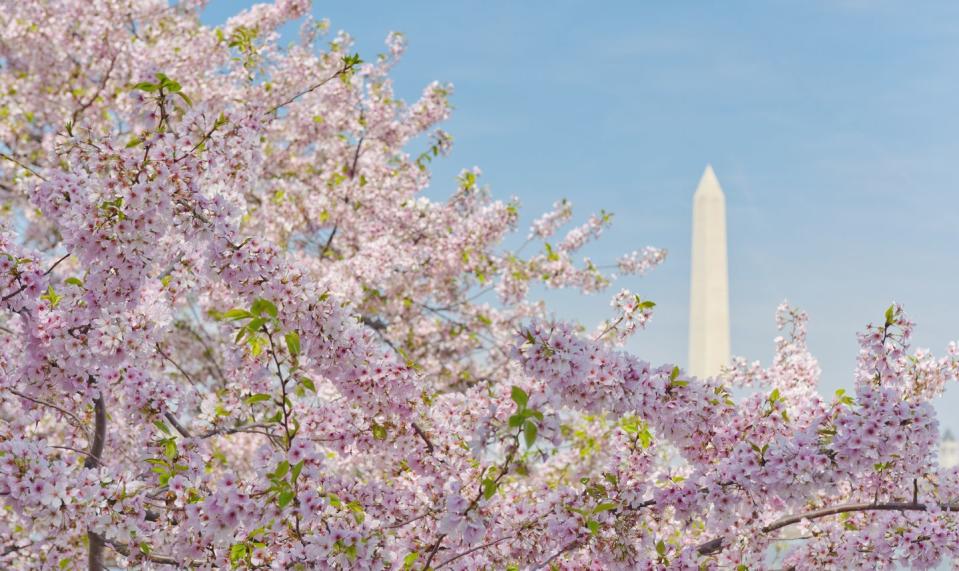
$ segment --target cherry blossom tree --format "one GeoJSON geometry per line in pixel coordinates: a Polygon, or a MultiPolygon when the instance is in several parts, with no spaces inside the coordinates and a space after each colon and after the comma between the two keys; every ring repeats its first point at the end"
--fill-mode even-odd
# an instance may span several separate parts
{"type": "Polygon", "coordinates": [[[308,1],[292,0],[256,5],[214,29],[199,23],[203,2],[154,0],[4,1],[0,15],[0,510],[0,567],[19,569],[707,569],[932,568],[959,551],[959,476],[936,465],[937,421],[930,403],[959,372],[959,349],[952,344],[943,359],[908,347],[912,324],[897,304],[861,334],[854,392],[823,396],[816,389],[820,369],[806,347],[805,313],[781,305],[775,358],[768,368],[738,358],[719,378],[695,379],[671,364],[652,365],[624,351],[624,343],[650,320],[655,304],[624,289],[613,297],[611,317],[594,327],[560,321],[530,294],[530,287],[602,292],[619,276],[642,274],[664,260],[665,251],[646,247],[605,266],[581,255],[613,220],[603,211],[558,236],[575,215],[566,200],[534,222],[522,247],[510,250],[503,241],[518,230],[518,202],[494,200],[476,169],[464,170],[447,201],[426,199],[430,162],[450,149],[452,138],[437,127],[450,113],[451,85],[430,84],[413,104],[395,98],[389,74],[405,48],[402,34],[388,35],[385,53],[365,60],[352,52],[351,38],[310,17],[308,1]],[[299,40],[283,48],[278,29],[300,21],[299,40]]]}

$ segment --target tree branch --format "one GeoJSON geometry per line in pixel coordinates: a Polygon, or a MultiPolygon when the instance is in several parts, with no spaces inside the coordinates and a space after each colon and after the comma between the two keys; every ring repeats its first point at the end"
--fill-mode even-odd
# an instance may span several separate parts
{"type": "Polygon", "coordinates": [[[419,437],[425,442],[427,450],[430,454],[434,454],[434,447],[432,443],[424,431],[419,427],[417,423],[413,422],[412,421],[411,425],[414,430],[419,437]]]}
{"type": "MultiPolygon", "coordinates": [[[[63,256],[57,260],[44,272],[44,276],[48,275],[62,262],[72,255],[68,253],[63,256]]],[[[0,303],[4,302],[14,297],[25,290],[27,286],[22,284],[18,289],[0,299],[0,303]]],[[[4,155],[1,152],[0,155],[4,155]]]]}
{"type": "Polygon", "coordinates": [[[253,432],[249,429],[260,428],[270,428],[271,424],[254,423],[231,428],[217,429],[199,435],[198,438],[203,439],[219,435],[226,435],[243,432],[253,432]]]}
{"type": "Polygon", "coordinates": [[[31,397],[14,389],[7,389],[13,394],[19,397],[34,403],[54,409],[72,420],[75,425],[85,433],[87,432],[83,422],[74,414],[54,404],[31,397]]]}
{"type": "Polygon", "coordinates": [[[438,564],[434,569],[438,569],[452,562],[472,553],[498,544],[514,537],[513,535],[507,535],[487,543],[475,547],[451,557],[438,564]]]}
{"type": "Polygon", "coordinates": [[[12,156],[2,152],[0,152],[0,157],[4,158],[16,164],[25,170],[44,181],[48,181],[48,179],[29,166],[23,163],[17,159],[12,156]]]}
{"type": "Polygon", "coordinates": [[[334,79],[335,79],[352,68],[352,64],[345,65],[332,75],[296,94],[265,112],[265,115],[271,115],[283,107],[291,103],[300,97],[316,90],[334,79]]]}
{"type": "Polygon", "coordinates": [[[165,412],[164,416],[171,424],[178,433],[185,438],[191,438],[192,436],[188,429],[187,429],[169,412],[165,412]]]}
{"type": "MultiPolygon", "coordinates": [[[[174,558],[169,556],[144,553],[144,558],[152,562],[179,567],[179,562],[174,558]]],[[[106,543],[117,552],[126,557],[130,556],[131,551],[127,545],[113,540],[107,540],[106,543]]]]}
{"type": "MultiPolygon", "coordinates": [[[[889,502],[885,503],[866,503],[844,504],[793,515],[782,518],[762,528],[761,533],[769,533],[805,520],[813,520],[844,513],[855,512],[880,511],[928,511],[929,505],[912,502],[889,502]]],[[[728,546],[726,538],[719,537],[699,545],[697,549],[700,555],[712,555],[718,553],[728,546]]],[[[937,503],[938,509],[949,512],[959,512],[959,503],[937,503]]]]}
{"type": "MultiPolygon", "coordinates": [[[[84,463],[84,467],[89,469],[98,468],[101,464],[101,457],[105,445],[106,431],[106,414],[104,401],[102,393],[94,400],[95,414],[95,426],[93,440],[87,457],[84,463]]],[[[104,571],[103,555],[104,547],[104,537],[89,529],[88,534],[89,545],[88,558],[88,571],[104,571]]]]}

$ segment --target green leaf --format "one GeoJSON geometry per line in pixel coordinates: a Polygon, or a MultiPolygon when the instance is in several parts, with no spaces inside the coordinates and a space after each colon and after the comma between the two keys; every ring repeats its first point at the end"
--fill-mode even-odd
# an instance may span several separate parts
{"type": "Polygon", "coordinates": [[[381,425],[373,421],[371,425],[371,430],[374,438],[378,440],[385,440],[387,437],[387,428],[383,425],[381,425]]]}
{"type": "Polygon", "coordinates": [[[600,528],[599,522],[590,519],[585,523],[592,535],[596,535],[600,528]]]}
{"type": "Polygon", "coordinates": [[[647,449],[651,446],[652,442],[652,435],[647,427],[644,425],[643,429],[638,433],[638,437],[641,445],[643,449],[647,449]]]}
{"type": "Polygon", "coordinates": [[[288,461],[285,460],[280,462],[277,466],[277,468],[273,474],[273,478],[278,480],[283,478],[289,472],[290,466],[288,461]]]}
{"type": "Polygon", "coordinates": [[[336,508],[342,507],[342,501],[335,493],[330,493],[327,495],[330,505],[336,508]]]}
{"type": "Polygon", "coordinates": [[[497,485],[494,479],[487,478],[482,481],[482,487],[483,495],[484,499],[488,500],[494,496],[497,490],[497,485]]]}
{"type": "Polygon", "coordinates": [[[253,303],[251,307],[252,313],[258,316],[267,313],[273,318],[277,317],[277,307],[270,301],[262,298],[258,298],[253,303]]]}
{"type": "Polygon", "coordinates": [[[769,402],[773,403],[777,402],[780,398],[780,392],[778,388],[777,388],[773,390],[769,396],[769,402]]]}
{"type": "Polygon", "coordinates": [[[164,456],[171,460],[175,458],[177,454],[177,448],[174,439],[171,438],[166,441],[164,445],[164,456]]]}
{"type": "Polygon", "coordinates": [[[252,318],[253,314],[246,310],[238,308],[234,308],[229,310],[221,316],[225,318],[231,320],[235,320],[252,318]]]}
{"type": "Polygon", "coordinates": [[[247,553],[247,547],[245,543],[238,543],[231,546],[230,553],[230,561],[235,567],[239,561],[246,557],[247,553]]]}
{"type": "Polygon", "coordinates": [[[526,421],[524,428],[524,437],[527,447],[531,447],[536,440],[538,430],[536,424],[530,421],[526,421]]]}
{"type": "Polygon", "coordinates": [[[278,507],[282,508],[286,507],[295,497],[295,493],[291,490],[287,490],[279,494],[277,501],[278,507]]]}
{"type": "Polygon", "coordinates": [[[419,557],[419,553],[415,551],[406,555],[403,560],[403,570],[412,570],[413,566],[419,557]]]}
{"type": "Polygon", "coordinates": [[[260,393],[259,394],[255,394],[248,397],[243,401],[247,404],[253,404],[259,402],[265,401],[269,401],[272,397],[268,394],[260,393]]]}
{"type": "Polygon", "coordinates": [[[528,400],[528,396],[526,392],[521,388],[517,386],[513,386],[511,390],[511,397],[514,402],[516,402],[517,406],[521,409],[526,407],[528,400]]]}
{"type": "Polygon", "coordinates": [[[301,385],[313,392],[316,393],[316,389],[315,385],[311,379],[307,377],[299,377],[299,381],[301,385]]]}
{"type": "Polygon", "coordinates": [[[362,504],[355,500],[348,502],[347,507],[353,514],[355,520],[359,525],[364,521],[365,517],[365,513],[362,504]]]}
{"type": "Polygon", "coordinates": [[[301,472],[304,465],[304,461],[302,460],[296,464],[292,467],[290,479],[291,485],[295,485],[296,482],[301,472]]]}
{"type": "Polygon", "coordinates": [[[288,349],[292,356],[297,356],[300,352],[300,340],[298,332],[294,331],[286,333],[285,338],[288,349]]]}
{"type": "Polygon", "coordinates": [[[593,513],[601,513],[605,511],[613,510],[617,508],[617,504],[613,503],[603,503],[598,505],[594,508],[593,513]]]}
{"type": "Polygon", "coordinates": [[[172,434],[169,428],[163,422],[159,421],[155,421],[154,424],[156,427],[164,433],[168,435],[172,436],[172,434]]]}
{"type": "Polygon", "coordinates": [[[671,382],[676,380],[680,373],[680,368],[679,370],[678,366],[674,366],[673,370],[671,371],[669,379],[671,382]]]}
{"type": "Polygon", "coordinates": [[[658,555],[662,556],[661,557],[665,555],[667,551],[665,543],[661,540],[659,540],[656,544],[655,548],[658,555]]]}
{"type": "Polygon", "coordinates": [[[893,304],[886,309],[885,316],[885,321],[886,327],[890,325],[894,322],[895,310],[895,305],[893,304]]]}
{"type": "Polygon", "coordinates": [[[148,82],[141,82],[134,85],[132,89],[139,90],[150,92],[154,92],[158,90],[160,86],[156,84],[148,82]]]}
{"type": "Polygon", "coordinates": [[[512,428],[516,428],[521,427],[525,419],[524,415],[518,414],[513,414],[508,420],[508,425],[512,428]]]}
{"type": "Polygon", "coordinates": [[[52,285],[49,285],[46,294],[39,296],[43,299],[49,302],[51,307],[56,308],[63,296],[58,295],[54,289],[52,285]]]}

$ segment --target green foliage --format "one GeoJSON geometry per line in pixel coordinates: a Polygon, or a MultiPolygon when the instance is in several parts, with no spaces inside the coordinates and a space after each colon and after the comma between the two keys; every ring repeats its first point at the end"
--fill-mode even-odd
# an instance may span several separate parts
{"type": "Polygon", "coordinates": [[[171,79],[163,73],[156,73],[156,82],[141,82],[134,85],[132,89],[143,91],[149,93],[155,93],[162,98],[169,94],[173,94],[179,96],[187,106],[192,106],[192,101],[186,94],[182,92],[182,87],[180,83],[171,79]]]}
{"type": "Polygon", "coordinates": [[[889,306],[885,312],[885,326],[888,327],[894,323],[895,319],[895,312],[896,308],[894,304],[889,306]]]}
{"type": "Polygon", "coordinates": [[[838,389],[835,393],[836,398],[839,403],[848,406],[853,406],[854,402],[853,397],[847,395],[845,389],[838,389]]]}
{"type": "Polygon", "coordinates": [[[296,497],[296,484],[303,467],[304,461],[291,466],[288,461],[282,460],[273,471],[267,474],[267,477],[271,483],[268,492],[274,500],[276,504],[280,509],[284,508],[294,501],[296,497]]]}
{"type": "Polygon", "coordinates": [[[649,448],[652,443],[652,435],[646,422],[635,416],[624,416],[620,421],[620,427],[628,434],[634,435],[637,441],[643,449],[649,448]]]}
{"type": "Polygon", "coordinates": [[[524,390],[514,385],[511,390],[511,398],[516,403],[517,409],[516,413],[509,417],[508,424],[511,428],[522,428],[522,432],[527,448],[530,448],[535,443],[538,433],[538,427],[537,422],[543,420],[543,414],[539,411],[527,407],[528,401],[528,395],[524,390]]]}
{"type": "Polygon", "coordinates": [[[52,285],[49,285],[46,293],[40,296],[41,299],[45,300],[49,303],[51,307],[56,308],[63,296],[58,295],[54,289],[52,285]]]}

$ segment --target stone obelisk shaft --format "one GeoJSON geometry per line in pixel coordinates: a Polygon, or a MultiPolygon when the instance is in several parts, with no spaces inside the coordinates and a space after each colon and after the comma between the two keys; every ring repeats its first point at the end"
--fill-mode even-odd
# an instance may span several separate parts
{"type": "Polygon", "coordinates": [[[707,166],[694,196],[693,206],[692,258],[689,345],[689,373],[700,378],[714,376],[719,373],[721,367],[728,364],[730,356],[730,345],[726,232],[725,215],[725,197],[711,166],[707,166]]]}

